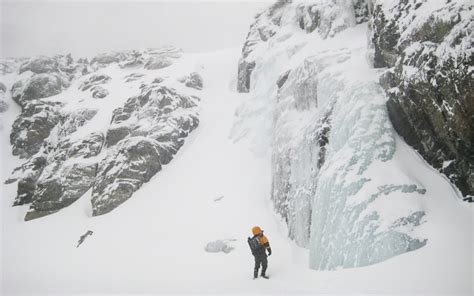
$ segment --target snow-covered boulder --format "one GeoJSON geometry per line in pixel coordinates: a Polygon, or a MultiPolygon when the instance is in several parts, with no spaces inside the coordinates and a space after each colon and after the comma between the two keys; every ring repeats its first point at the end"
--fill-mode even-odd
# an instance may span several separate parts
{"type": "Polygon", "coordinates": [[[124,57],[123,53],[117,52],[109,52],[107,53],[102,53],[96,56],[91,59],[90,64],[108,65],[110,64],[119,62],[120,60],[124,58],[124,57]]]}
{"type": "Polygon", "coordinates": [[[54,136],[51,140],[56,139],[62,139],[78,130],[78,129],[84,125],[89,121],[97,114],[98,110],[92,108],[87,107],[83,108],[77,108],[76,110],[68,111],[60,111],[59,124],[55,127],[54,136]]]}
{"type": "Polygon", "coordinates": [[[101,86],[96,85],[98,86],[93,86],[91,89],[92,97],[97,99],[101,99],[107,97],[109,93],[109,91],[101,86]]]}
{"type": "Polygon", "coordinates": [[[101,85],[110,82],[111,78],[111,77],[105,74],[93,74],[87,78],[80,84],[79,89],[83,91],[85,91],[93,87],[94,86],[101,85]]]}
{"type": "Polygon", "coordinates": [[[179,83],[180,82],[185,84],[185,86],[199,90],[201,90],[203,86],[203,80],[201,76],[197,72],[193,72],[188,75],[179,79],[179,83]]]}
{"type": "Polygon", "coordinates": [[[53,73],[44,73],[40,74],[35,74],[29,78],[22,80],[17,81],[12,87],[11,91],[13,100],[19,104],[20,106],[24,107],[26,103],[31,101],[56,95],[62,92],[65,88],[69,87],[70,84],[67,78],[62,75],[57,74],[53,73]]]}
{"type": "Polygon", "coordinates": [[[20,66],[19,73],[21,74],[22,72],[29,71],[38,74],[42,73],[57,72],[58,64],[53,58],[45,56],[37,56],[31,58],[20,66]]]}
{"type": "Polygon", "coordinates": [[[231,252],[235,248],[232,246],[232,242],[236,240],[234,239],[230,239],[225,240],[218,240],[210,242],[205,246],[205,250],[206,252],[215,253],[222,252],[227,254],[231,252]]]}
{"type": "Polygon", "coordinates": [[[54,213],[76,201],[79,198],[91,187],[96,175],[97,164],[97,160],[91,159],[99,154],[103,145],[104,137],[100,134],[93,133],[75,141],[65,137],[57,145],[53,146],[51,141],[47,142],[49,145],[33,157],[24,165],[17,169],[20,177],[18,185],[18,194],[16,200],[15,205],[31,203],[30,208],[24,220],[30,220],[54,213]]]}
{"type": "MultiPolygon", "coordinates": [[[[59,109],[62,105],[36,105],[30,102],[16,121],[26,124],[18,126],[26,133],[25,138],[17,137],[14,143],[14,153],[21,149],[15,147],[20,146],[32,155],[25,163],[14,171],[8,183],[18,180],[18,189],[14,205],[19,205],[32,203],[25,220],[29,220],[53,213],[67,206],[76,200],[91,187],[98,161],[89,161],[88,159],[98,155],[102,149],[104,138],[102,134],[93,133],[73,141],[68,137],[92,118],[98,111],[93,109],[80,109],[69,112],[63,112],[59,109]],[[40,112],[27,117],[29,109],[34,106],[40,112]],[[31,126],[27,126],[28,123],[35,123],[31,126]]],[[[17,135],[12,132],[12,136],[17,135]]],[[[24,132],[19,132],[20,136],[24,132]]]]}
{"type": "Polygon", "coordinates": [[[472,201],[474,194],[474,142],[474,123],[473,119],[474,109],[472,70],[473,51],[472,46],[472,11],[474,7],[471,1],[450,1],[452,2],[412,0],[413,1],[374,1],[374,12],[371,18],[371,40],[373,64],[377,67],[390,67],[381,79],[381,84],[385,89],[389,98],[387,105],[392,123],[399,134],[413,147],[436,169],[445,174],[460,191],[463,198],[472,201]]]}

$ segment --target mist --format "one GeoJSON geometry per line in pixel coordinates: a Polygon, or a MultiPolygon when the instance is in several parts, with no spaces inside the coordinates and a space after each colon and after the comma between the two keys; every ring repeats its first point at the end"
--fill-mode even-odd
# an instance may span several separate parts
{"type": "Polygon", "coordinates": [[[69,1],[55,2],[17,2],[1,2],[1,57],[16,57],[38,55],[65,54],[70,53],[74,56],[90,56],[104,51],[137,49],[173,45],[181,48],[187,52],[203,52],[232,47],[240,47],[243,43],[254,16],[263,8],[268,5],[268,1],[238,2],[221,1],[207,2],[196,1],[180,2],[73,2],[69,1]]]}

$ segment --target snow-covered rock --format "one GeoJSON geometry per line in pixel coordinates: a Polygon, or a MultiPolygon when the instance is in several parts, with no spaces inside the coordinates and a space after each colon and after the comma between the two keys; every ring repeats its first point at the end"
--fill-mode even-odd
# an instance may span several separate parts
{"type": "Polygon", "coordinates": [[[0,83],[0,113],[2,113],[8,110],[9,106],[7,102],[5,100],[5,94],[7,90],[6,86],[1,82],[0,83]]]}
{"type": "Polygon", "coordinates": [[[191,131],[195,129],[199,123],[196,105],[198,98],[180,95],[175,90],[153,84],[142,89],[141,95],[129,99],[124,106],[114,110],[111,125],[107,132],[106,141],[107,147],[111,147],[106,158],[99,165],[97,179],[94,185],[92,202],[93,208],[93,215],[101,215],[110,211],[131,197],[131,195],[161,169],[162,165],[169,163],[175,154],[183,144],[185,139],[191,131]]]}
{"type": "Polygon", "coordinates": [[[23,108],[22,112],[14,122],[11,130],[10,139],[13,155],[17,155],[23,158],[29,157],[37,153],[43,145],[46,138],[50,136],[51,131],[59,121],[60,116],[59,111],[62,103],[52,102],[37,101],[35,102],[27,103],[23,108]]]}
{"type": "Polygon", "coordinates": [[[185,84],[185,86],[199,90],[201,90],[203,87],[203,80],[201,76],[196,72],[192,72],[192,73],[186,76],[179,79],[179,83],[180,82],[185,84]]]}
{"type": "Polygon", "coordinates": [[[57,72],[58,64],[53,58],[45,56],[37,56],[30,59],[21,65],[19,71],[20,75],[22,72],[29,71],[38,74],[42,73],[57,72]]]}
{"type": "Polygon", "coordinates": [[[374,12],[371,18],[371,35],[372,57],[375,67],[390,67],[380,80],[389,98],[387,105],[392,123],[399,134],[403,136],[406,142],[417,150],[429,164],[447,176],[460,191],[463,198],[472,201],[474,196],[474,142],[474,107],[472,69],[473,54],[472,43],[472,13],[474,6],[471,1],[430,1],[413,0],[409,1],[374,1],[374,12]]]}
{"type": "Polygon", "coordinates": [[[226,254],[231,252],[234,248],[231,243],[236,240],[234,239],[228,239],[226,240],[218,240],[210,242],[205,246],[205,250],[206,252],[215,253],[221,252],[226,253],[226,254]]]}
{"type": "Polygon", "coordinates": [[[79,87],[80,90],[84,91],[89,89],[95,86],[105,84],[109,82],[110,82],[111,78],[110,76],[103,74],[93,74],[83,81],[79,87]]]}
{"type": "MultiPolygon", "coordinates": [[[[92,206],[94,215],[100,215],[110,211],[132,196],[133,192],[160,170],[163,165],[169,163],[188,135],[198,124],[198,98],[184,94],[164,85],[157,64],[164,60],[169,67],[182,55],[181,50],[172,47],[135,51],[113,52],[97,55],[90,62],[86,59],[73,60],[71,56],[35,57],[24,60],[13,61],[12,67],[18,74],[11,73],[11,91],[11,98],[21,105],[22,111],[13,124],[10,137],[13,153],[27,160],[16,169],[6,183],[17,182],[18,187],[14,205],[31,204],[25,220],[30,220],[54,213],[70,205],[92,188],[92,206]],[[147,73],[135,72],[139,67],[148,68],[147,73]]],[[[169,81],[175,81],[190,71],[184,69],[169,81]]],[[[202,87],[202,81],[192,76],[190,80],[202,87]]],[[[2,95],[10,95],[1,84],[2,95]]]]}
{"type": "Polygon", "coordinates": [[[24,106],[28,102],[56,95],[62,92],[65,88],[69,87],[69,82],[67,78],[62,75],[55,73],[44,73],[40,74],[35,74],[29,78],[22,80],[17,81],[12,87],[12,97],[19,105],[24,106]]]}

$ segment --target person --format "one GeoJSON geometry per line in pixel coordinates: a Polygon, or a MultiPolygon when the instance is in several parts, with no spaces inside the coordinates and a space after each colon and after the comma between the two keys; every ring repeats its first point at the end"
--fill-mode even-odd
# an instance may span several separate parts
{"type": "Polygon", "coordinates": [[[268,256],[270,256],[272,253],[269,242],[267,238],[263,233],[263,230],[258,226],[254,226],[252,230],[253,237],[248,239],[251,250],[255,260],[254,275],[255,280],[258,276],[258,272],[261,264],[262,267],[261,274],[262,278],[268,279],[268,276],[266,276],[266,271],[268,266],[267,253],[268,250],[268,256]]]}
{"type": "Polygon", "coordinates": [[[87,237],[88,236],[93,234],[93,231],[89,230],[86,233],[79,237],[81,238],[79,240],[76,248],[78,248],[84,241],[87,237]]]}

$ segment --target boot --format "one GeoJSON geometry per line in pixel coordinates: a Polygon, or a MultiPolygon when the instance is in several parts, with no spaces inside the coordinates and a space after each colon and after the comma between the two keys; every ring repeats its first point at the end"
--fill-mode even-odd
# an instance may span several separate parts
{"type": "Polygon", "coordinates": [[[268,275],[267,277],[263,272],[261,275],[261,277],[262,277],[266,279],[269,279],[268,275]]]}

